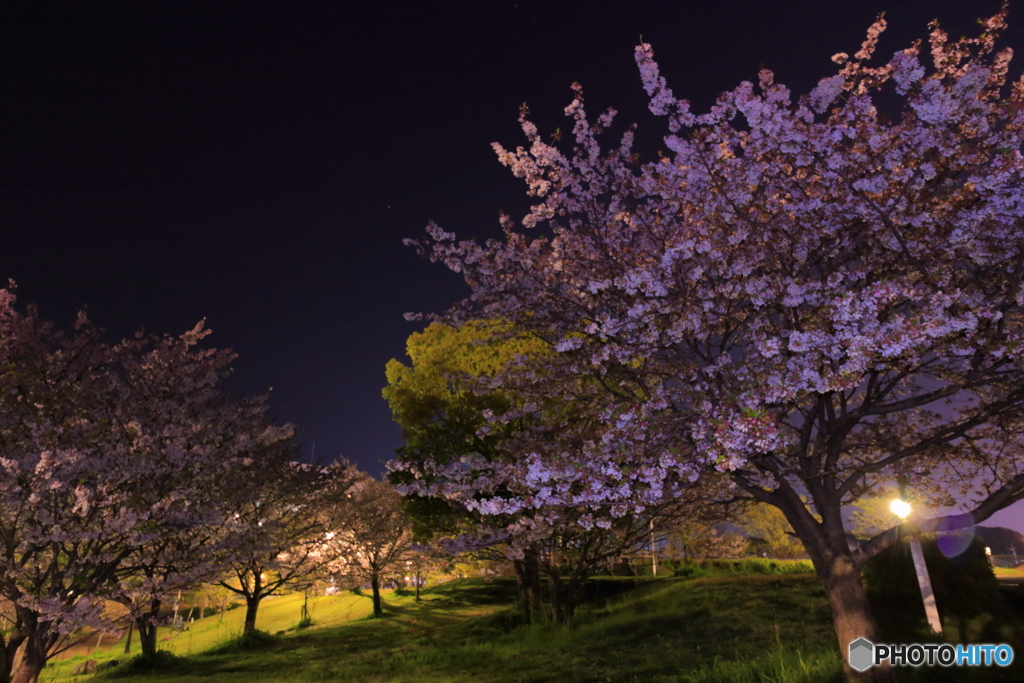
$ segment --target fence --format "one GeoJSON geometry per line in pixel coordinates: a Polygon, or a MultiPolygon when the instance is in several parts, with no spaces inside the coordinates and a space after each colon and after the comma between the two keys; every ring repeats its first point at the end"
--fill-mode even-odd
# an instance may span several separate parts
{"type": "Polygon", "coordinates": [[[990,555],[991,562],[994,567],[1007,568],[1017,568],[1024,567],[1024,555],[1010,554],[1012,555],[990,555]]]}

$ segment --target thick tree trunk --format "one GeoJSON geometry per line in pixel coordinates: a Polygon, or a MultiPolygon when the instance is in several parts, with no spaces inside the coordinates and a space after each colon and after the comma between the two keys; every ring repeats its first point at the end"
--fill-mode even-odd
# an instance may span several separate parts
{"type": "Polygon", "coordinates": [[[10,683],[12,671],[16,661],[19,648],[25,642],[26,634],[18,628],[16,629],[4,643],[2,636],[0,636],[0,643],[2,643],[2,648],[0,648],[0,683],[10,683]]]}
{"type": "Polygon", "coordinates": [[[854,682],[892,683],[896,680],[893,670],[887,663],[883,666],[873,666],[860,673],[849,666],[849,644],[861,637],[874,643],[884,642],[879,627],[873,615],[860,575],[860,567],[855,563],[849,547],[838,498],[829,494],[829,489],[811,486],[820,521],[813,517],[793,490],[783,497],[779,507],[800,539],[809,555],[826,593],[833,619],[833,624],[847,679],[854,682]]]}
{"type": "Polygon", "coordinates": [[[549,597],[553,621],[557,624],[564,624],[565,617],[562,600],[562,586],[559,574],[557,570],[549,570],[548,575],[549,597]]]}
{"type": "Polygon", "coordinates": [[[378,574],[375,571],[371,576],[372,599],[373,607],[373,613],[375,618],[381,618],[383,615],[380,593],[380,579],[378,574]]]}
{"type": "Polygon", "coordinates": [[[31,653],[27,652],[18,669],[14,673],[11,683],[37,683],[39,675],[45,665],[45,661],[41,661],[31,653]]]}
{"type": "Polygon", "coordinates": [[[528,554],[523,560],[514,560],[513,565],[517,581],[517,608],[525,622],[537,622],[541,616],[541,595],[540,574],[535,554],[528,554]]]}
{"type": "Polygon", "coordinates": [[[14,654],[17,648],[14,648],[8,651],[9,643],[5,641],[0,648],[0,683],[9,683],[13,664],[14,654]]]}
{"type": "Polygon", "coordinates": [[[536,550],[531,549],[526,551],[524,558],[525,581],[527,588],[526,598],[528,603],[529,617],[532,622],[540,622],[542,615],[542,596],[540,567],[536,550]]]}
{"type": "Polygon", "coordinates": [[[872,667],[863,672],[857,672],[848,665],[849,644],[862,636],[873,643],[884,642],[877,623],[871,611],[867,596],[862,583],[859,570],[854,564],[851,557],[845,553],[834,556],[830,559],[815,557],[816,553],[812,553],[817,573],[823,584],[830,607],[840,651],[844,661],[844,671],[849,681],[894,682],[895,676],[889,665],[872,667]]]}
{"type": "Polygon", "coordinates": [[[21,651],[21,661],[11,676],[12,683],[36,683],[47,662],[51,651],[61,637],[59,633],[53,630],[49,622],[40,622],[37,614],[24,608],[18,607],[18,617],[23,625],[23,632],[25,636],[21,651]]]}
{"type": "Polygon", "coordinates": [[[526,577],[525,566],[523,560],[513,560],[513,567],[517,582],[517,610],[524,621],[530,622],[530,611],[527,594],[528,591],[526,577]]]}
{"type": "Polygon", "coordinates": [[[569,581],[563,593],[563,611],[566,619],[570,619],[575,615],[575,610],[582,598],[584,581],[574,576],[569,581]]]}
{"type": "Polygon", "coordinates": [[[251,633],[256,630],[256,622],[257,612],[262,595],[246,595],[246,612],[243,630],[243,635],[251,633]]]}
{"type": "Polygon", "coordinates": [[[146,616],[141,616],[135,621],[139,636],[139,641],[142,655],[155,655],[157,650],[157,637],[158,627],[155,621],[147,618],[146,616]]]}
{"type": "Polygon", "coordinates": [[[39,636],[32,634],[25,641],[22,660],[17,670],[13,672],[12,683],[36,683],[42,670],[46,665],[49,649],[53,646],[55,639],[46,634],[39,636]]]}
{"type": "MultiPolygon", "coordinates": [[[[160,611],[162,604],[161,600],[154,598],[150,601],[148,612],[141,614],[135,622],[139,632],[140,645],[142,654],[152,656],[156,654],[157,648],[157,635],[160,611]]],[[[130,643],[130,633],[129,635],[129,645],[130,643]]],[[[128,649],[124,650],[127,654],[128,649]]]]}

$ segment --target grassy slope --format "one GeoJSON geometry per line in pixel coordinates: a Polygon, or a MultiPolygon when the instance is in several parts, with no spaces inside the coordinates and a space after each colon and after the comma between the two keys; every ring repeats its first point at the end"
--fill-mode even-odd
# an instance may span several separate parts
{"type": "Polygon", "coordinates": [[[997,577],[1016,578],[1024,578],[1024,565],[1014,568],[1006,568],[996,567],[993,569],[994,573],[997,577]]]}
{"type": "MultiPolygon", "coordinates": [[[[686,580],[602,580],[595,582],[589,604],[568,627],[520,626],[508,606],[512,597],[512,582],[455,581],[427,592],[419,605],[406,596],[387,595],[388,617],[379,621],[362,617],[369,613],[368,598],[348,595],[317,599],[311,608],[316,627],[287,634],[261,651],[222,651],[190,657],[177,668],[151,677],[117,678],[122,681],[261,683],[333,680],[424,683],[637,681],[714,682],[776,681],[782,683],[839,681],[841,664],[824,595],[815,578],[807,575],[725,575],[686,580]]],[[[188,645],[188,632],[165,644],[183,655],[222,643],[241,629],[196,622],[188,645]]],[[[302,596],[286,596],[261,606],[260,627],[271,632],[296,625],[302,596]]],[[[971,680],[1016,680],[992,675],[1000,672],[975,669],[971,680]]],[[[54,669],[47,669],[45,681],[72,681],[54,669]]],[[[932,672],[921,670],[911,680],[925,680],[932,672]]],[[[241,609],[230,618],[241,620],[241,609]]]]}
{"type": "MultiPolygon", "coordinates": [[[[766,652],[778,654],[779,643],[792,644],[823,663],[816,671],[838,671],[839,661],[832,645],[832,631],[823,595],[812,576],[721,577],[690,580],[609,580],[597,583],[591,609],[582,611],[570,628],[517,626],[515,615],[508,610],[512,586],[510,582],[456,581],[428,592],[419,606],[408,597],[388,595],[388,619],[361,619],[341,624],[343,617],[359,615],[368,599],[349,595],[318,599],[311,610],[317,627],[289,634],[265,651],[193,655],[180,669],[148,679],[179,683],[198,681],[280,682],[329,680],[446,682],[473,681],[681,681],[680,672],[689,672],[701,680],[735,680],[729,662],[737,659],[766,661],[766,652]]],[[[215,617],[202,621],[164,645],[181,654],[200,652],[238,634],[237,625],[214,626],[215,617]]],[[[267,630],[292,627],[297,623],[301,596],[287,596],[261,606],[260,627],[267,630]]],[[[46,670],[46,681],[67,680],[73,661],[46,670]]],[[[795,651],[788,665],[801,667],[795,651]]]]}
{"type": "MultiPolygon", "coordinates": [[[[159,649],[183,656],[201,653],[221,646],[239,637],[242,632],[245,613],[244,608],[235,608],[225,613],[222,621],[217,615],[197,620],[186,630],[179,632],[169,628],[161,628],[158,633],[159,649]]],[[[346,594],[329,597],[311,597],[309,601],[310,612],[317,626],[336,626],[351,620],[364,618],[373,612],[370,597],[346,594]]],[[[259,609],[257,623],[260,629],[273,633],[294,628],[299,620],[304,597],[301,593],[265,598],[259,609]]],[[[86,658],[102,663],[113,659],[123,660],[139,653],[138,636],[134,634],[131,655],[124,655],[125,636],[117,642],[105,641],[100,649],[86,656],[78,656],[51,662],[44,672],[44,681],[77,680],[70,676],[71,669],[86,658]]]]}

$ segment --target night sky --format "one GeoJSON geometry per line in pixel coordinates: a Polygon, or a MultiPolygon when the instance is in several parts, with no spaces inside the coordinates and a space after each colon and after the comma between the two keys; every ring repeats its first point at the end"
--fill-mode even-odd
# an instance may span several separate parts
{"type": "MultiPolygon", "coordinates": [[[[231,389],[252,394],[272,388],[271,405],[277,418],[298,423],[306,457],[346,457],[376,475],[401,441],[381,392],[386,361],[403,356],[405,339],[425,324],[405,321],[402,313],[440,311],[469,293],[459,277],[418,257],[401,239],[421,236],[429,219],[465,238],[497,236],[499,209],[521,218],[529,206],[521,183],[497,162],[489,143],[523,144],[516,114],[524,101],[544,134],[570,126],[562,114],[575,80],[581,83],[592,115],[614,105],[620,125],[638,122],[638,149],[649,157],[658,151],[665,126],[648,112],[632,55],[641,35],[650,44],[674,92],[705,111],[717,95],[767,68],[799,94],[834,72],[831,54],[856,51],[875,16],[883,10],[889,23],[878,54],[885,58],[927,34],[927,22],[937,17],[953,37],[976,33],[973,20],[996,12],[1000,0],[910,2],[904,0],[663,2],[495,2],[449,3],[179,2],[6,2],[0,16],[0,282],[15,279],[20,303],[38,303],[44,316],[66,326],[80,307],[117,338],[136,331],[181,333],[206,317],[212,345],[238,351],[231,389]]],[[[1024,503],[987,522],[1024,530],[1024,503]]],[[[1003,41],[1018,46],[1015,74],[1024,56],[1019,9],[1003,41]]]]}

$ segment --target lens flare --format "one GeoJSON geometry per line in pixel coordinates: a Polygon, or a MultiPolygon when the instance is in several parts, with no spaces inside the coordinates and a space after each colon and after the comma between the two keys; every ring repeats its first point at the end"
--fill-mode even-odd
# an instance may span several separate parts
{"type": "Polygon", "coordinates": [[[970,546],[975,534],[975,526],[972,518],[968,513],[944,518],[939,524],[937,531],[937,543],[940,550],[946,557],[952,558],[961,554],[970,546]]]}

